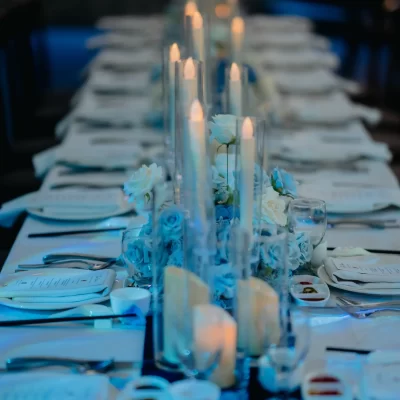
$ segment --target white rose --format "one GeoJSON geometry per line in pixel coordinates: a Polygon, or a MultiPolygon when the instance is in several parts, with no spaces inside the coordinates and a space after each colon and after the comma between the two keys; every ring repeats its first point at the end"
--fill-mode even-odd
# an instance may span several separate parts
{"type": "Polygon", "coordinates": [[[286,205],[285,202],[279,195],[272,187],[268,187],[265,192],[262,196],[261,203],[261,216],[262,222],[272,224],[270,223],[274,223],[281,226],[285,226],[287,222],[287,217],[285,213],[285,209],[286,205]]]}
{"type": "Polygon", "coordinates": [[[130,179],[124,185],[124,189],[125,193],[129,196],[130,201],[135,201],[141,204],[146,200],[150,200],[151,196],[151,192],[154,186],[158,183],[162,181],[163,176],[163,172],[162,167],[158,166],[154,163],[149,166],[143,165],[140,169],[133,173],[130,179]]]}
{"type": "Polygon", "coordinates": [[[221,144],[229,145],[234,143],[236,138],[236,116],[227,114],[220,114],[212,117],[213,121],[209,122],[208,126],[211,131],[210,141],[211,143],[214,139],[221,144]]]}

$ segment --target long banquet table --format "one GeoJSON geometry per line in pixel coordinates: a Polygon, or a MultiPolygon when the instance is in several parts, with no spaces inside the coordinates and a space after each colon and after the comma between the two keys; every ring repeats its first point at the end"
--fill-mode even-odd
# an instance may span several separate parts
{"type": "MultiPolygon", "coordinates": [[[[59,324],[52,327],[44,326],[9,328],[0,328],[0,368],[4,366],[5,359],[12,355],[51,355],[100,359],[112,357],[122,361],[141,361],[144,347],[144,331],[141,327],[126,329],[120,325],[98,329],[86,326],[59,324]]],[[[134,217],[128,215],[92,222],[61,222],[45,220],[28,215],[5,262],[1,274],[13,273],[19,263],[40,263],[44,255],[53,252],[72,252],[93,253],[110,257],[119,257],[121,250],[121,232],[108,232],[96,235],[82,236],[77,235],[53,238],[28,238],[29,233],[66,230],[72,228],[82,229],[115,226],[127,226],[134,217]]],[[[345,347],[371,350],[400,348],[400,336],[396,334],[400,329],[400,320],[398,316],[388,315],[362,320],[353,319],[338,309],[331,303],[329,307],[318,309],[312,309],[312,325],[311,350],[306,363],[306,370],[320,369],[332,361],[326,351],[327,347],[345,347]]],[[[399,250],[400,228],[380,230],[358,227],[342,229],[328,229],[326,236],[329,247],[352,246],[381,250],[399,250]]],[[[366,161],[371,172],[383,187],[398,187],[398,184],[388,165],[382,162],[366,161]]],[[[36,312],[13,309],[0,305],[0,315],[2,320],[32,318],[51,314],[48,312],[36,312]]],[[[82,139],[78,129],[71,127],[63,142],[68,142],[72,149],[79,144],[82,139]]],[[[58,182],[58,172],[63,167],[54,167],[43,181],[43,190],[58,182]]],[[[386,215],[400,220],[400,210],[388,210],[386,215]]],[[[343,360],[336,361],[344,368],[343,360]]],[[[110,179],[105,174],[103,179],[110,179]]],[[[352,373],[358,373],[355,368],[352,373]]]]}

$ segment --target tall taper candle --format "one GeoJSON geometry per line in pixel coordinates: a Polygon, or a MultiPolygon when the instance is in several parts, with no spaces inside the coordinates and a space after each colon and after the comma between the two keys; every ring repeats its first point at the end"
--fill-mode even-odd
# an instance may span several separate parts
{"type": "Polygon", "coordinates": [[[193,179],[197,182],[197,187],[200,191],[205,183],[206,175],[206,136],[204,112],[202,107],[198,99],[195,99],[191,105],[189,117],[189,125],[190,145],[194,168],[194,172],[193,179]]]}
{"type": "Polygon", "coordinates": [[[205,47],[203,16],[197,11],[193,15],[192,19],[193,39],[194,50],[197,60],[204,62],[205,60],[205,47]]]}
{"type": "Polygon", "coordinates": [[[242,63],[242,59],[244,35],[245,25],[243,19],[240,17],[233,17],[231,25],[231,43],[232,61],[238,63],[242,63]]]}
{"type": "Polygon", "coordinates": [[[205,49],[206,44],[205,41],[204,23],[202,15],[198,12],[194,12],[192,19],[192,25],[193,45],[194,55],[203,65],[202,69],[203,77],[203,100],[207,102],[208,99],[207,94],[207,83],[208,76],[207,63],[207,57],[205,49]]]}
{"type": "Polygon", "coordinates": [[[171,139],[171,150],[175,152],[175,72],[176,62],[180,60],[180,51],[178,45],[175,43],[170,46],[169,55],[169,68],[168,72],[169,76],[168,88],[169,98],[168,96],[169,126],[169,132],[171,139]]]}
{"type": "Polygon", "coordinates": [[[182,104],[184,108],[184,115],[189,116],[190,108],[194,100],[194,99],[198,98],[198,85],[196,73],[196,68],[194,62],[192,58],[188,58],[185,62],[183,70],[183,90],[182,97],[183,95],[183,100],[182,104]]]}
{"type": "Polygon", "coordinates": [[[193,17],[194,13],[198,11],[196,3],[192,1],[188,1],[185,6],[184,12],[185,16],[188,16],[193,17]]]}
{"type": "Polygon", "coordinates": [[[242,227],[246,229],[251,236],[253,233],[253,214],[254,192],[254,175],[255,153],[255,146],[254,129],[253,124],[250,118],[246,117],[243,122],[241,129],[240,152],[241,169],[240,170],[240,222],[242,227]]]}
{"type": "Polygon", "coordinates": [[[231,67],[229,79],[229,113],[238,116],[242,116],[242,87],[241,76],[239,68],[237,64],[233,63],[231,67]]]}

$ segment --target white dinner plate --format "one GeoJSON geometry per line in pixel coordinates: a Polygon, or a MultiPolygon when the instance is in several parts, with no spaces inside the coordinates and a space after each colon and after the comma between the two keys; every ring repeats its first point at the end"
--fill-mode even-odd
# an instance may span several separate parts
{"type": "MultiPolygon", "coordinates": [[[[100,298],[76,302],[56,303],[26,303],[13,300],[9,298],[4,298],[0,297],[0,304],[8,307],[27,310],[60,310],[77,307],[82,305],[100,303],[110,300],[108,295],[100,298]]],[[[57,275],[63,274],[67,275],[87,273],[87,270],[80,270],[69,268],[51,268],[47,269],[40,269],[33,271],[24,271],[0,276],[0,285],[4,285],[12,279],[13,281],[16,276],[21,277],[28,276],[34,274],[38,276],[58,274],[57,275]]]]}
{"type": "Polygon", "coordinates": [[[132,203],[123,203],[120,207],[115,209],[115,211],[111,212],[103,213],[94,213],[89,210],[87,214],[84,215],[81,213],[74,215],[73,213],[65,214],[58,214],[53,212],[49,213],[42,209],[27,209],[27,212],[31,215],[43,218],[48,219],[59,221],[89,221],[109,218],[129,213],[135,209],[135,205],[132,203]]]}
{"type": "Polygon", "coordinates": [[[400,289],[364,289],[353,287],[338,284],[332,281],[326,271],[324,265],[318,268],[317,274],[319,278],[329,285],[336,288],[346,291],[364,294],[377,295],[400,295],[400,289]]]}

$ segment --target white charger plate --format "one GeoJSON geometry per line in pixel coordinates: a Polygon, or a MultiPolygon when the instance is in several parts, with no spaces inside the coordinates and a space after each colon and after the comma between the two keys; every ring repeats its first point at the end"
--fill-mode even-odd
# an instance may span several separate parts
{"type": "Polygon", "coordinates": [[[42,218],[54,220],[59,221],[89,221],[109,218],[129,213],[135,209],[135,205],[132,203],[124,203],[117,209],[113,212],[101,213],[91,213],[89,209],[87,215],[82,215],[82,213],[75,215],[71,213],[67,215],[58,215],[54,213],[47,213],[42,209],[27,209],[27,212],[31,215],[36,216],[42,218]]]}
{"type": "MultiPolygon", "coordinates": [[[[56,303],[26,303],[13,300],[9,298],[4,298],[0,297],[0,304],[12,308],[28,310],[62,310],[70,308],[74,308],[82,305],[100,303],[110,300],[108,295],[100,298],[76,302],[56,303]]],[[[40,276],[50,276],[56,274],[58,275],[63,274],[67,275],[87,273],[87,270],[80,270],[69,268],[51,268],[47,269],[40,269],[33,271],[26,271],[0,276],[0,287],[11,280],[13,280],[17,277],[21,277],[33,275],[40,276]]]]}
{"type": "Polygon", "coordinates": [[[364,294],[377,295],[400,295],[400,289],[364,289],[346,286],[338,284],[332,281],[326,271],[324,265],[318,268],[317,274],[320,279],[329,285],[336,288],[346,291],[364,294]]]}

